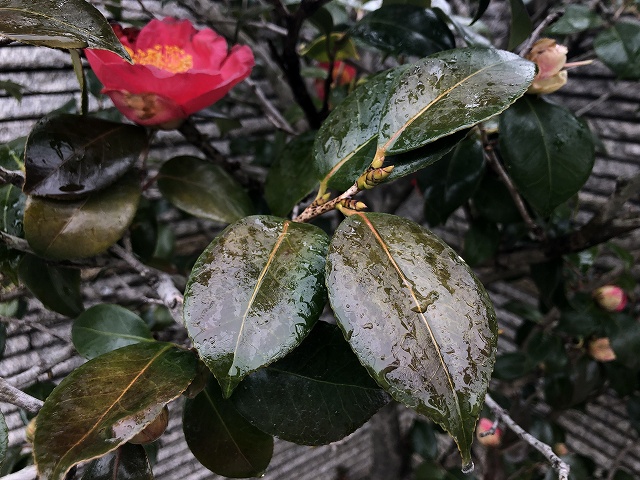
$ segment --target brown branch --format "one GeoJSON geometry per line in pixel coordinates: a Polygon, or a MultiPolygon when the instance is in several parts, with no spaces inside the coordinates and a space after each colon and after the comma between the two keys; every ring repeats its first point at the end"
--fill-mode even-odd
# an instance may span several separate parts
{"type": "Polygon", "coordinates": [[[40,322],[31,320],[16,318],[0,315],[0,322],[2,323],[9,324],[24,325],[58,339],[66,343],[70,343],[71,339],[68,335],[60,334],[41,324],[40,322]]]}
{"type": "Polygon", "coordinates": [[[8,403],[17,406],[32,413],[38,413],[43,404],[42,401],[25,393],[9,384],[4,378],[0,377],[0,401],[8,403]]]}
{"type": "Polygon", "coordinates": [[[541,33],[545,28],[559,19],[564,12],[563,10],[559,10],[549,14],[535,29],[519,51],[519,55],[524,57],[527,53],[528,54],[534,44],[539,38],[541,33]]]}
{"type": "Polygon", "coordinates": [[[318,204],[314,202],[310,205],[299,215],[292,220],[296,222],[306,222],[320,215],[336,208],[339,203],[343,200],[349,199],[360,191],[356,184],[355,184],[342,194],[326,203],[318,204]]]}
{"type": "Polygon", "coordinates": [[[267,119],[278,129],[282,130],[289,134],[296,135],[297,133],[282,115],[267,98],[264,92],[257,83],[250,78],[246,78],[245,82],[254,92],[259,102],[262,106],[267,119]]]}

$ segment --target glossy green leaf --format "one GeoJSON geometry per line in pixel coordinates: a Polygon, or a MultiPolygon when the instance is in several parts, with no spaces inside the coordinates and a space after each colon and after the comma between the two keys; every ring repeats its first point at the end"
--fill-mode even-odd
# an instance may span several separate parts
{"type": "Polygon", "coordinates": [[[254,210],[253,204],[247,194],[234,178],[219,166],[198,158],[190,156],[181,156],[174,158],[163,164],[159,172],[158,183],[161,192],[169,201],[182,210],[195,216],[223,223],[231,223],[241,218],[251,214],[254,210]]]}
{"type": "Polygon", "coordinates": [[[30,132],[25,149],[25,170],[26,176],[23,190],[26,194],[61,199],[77,199],[97,190],[103,189],[123,176],[135,163],[147,145],[147,136],[143,128],[127,124],[117,123],[90,117],[65,114],[46,116],[38,122],[30,132]]]}
{"type": "Polygon", "coordinates": [[[589,177],[595,158],[594,147],[589,129],[568,110],[563,107],[549,103],[541,98],[528,95],[515,104],[500,117],[500,149],[511,178],[527,201],[541,214],[547,216],[558,206],[576,194],[589,177]]]}
{"type": "Polygon", "coordinates": [[[596,54],[600,60],[608,66],[615,74],[624,79],[636,79],[640,78],[640,22],[628,19],[619,21],[610,28],[600,33],[594,41],[594,46],[596,54]]]}
{"type": "Polygon", "coordinates": [[[421,60],[403,71],[392,87],[380,121],[380,133],[378,137],[378,149],[386,155],[401,153],[418,148],[450,134],[465,129],[501,112],[523,95],[535,76],[535,64],[507,51],[479,48],[465,48],[441,52],[421,60]]]}
{"type": "Polygon", "coordinates": [[[265,184],[265,198],[274,215],[285,216],[289,214],[294,206],[314,190],[318,182],[312,151],[316,132],[307,132],[291,140],[276,158],[268,172],[265,184]]]}
{"type": "Polygon", "coordinates": [[[333,32],[328,37],[324,35],[317,38],[301,49],[300,54],[320,62],[329,62],[330,60],[328,52],[332,52],[334,60],[355,59],[359,57],[355,44],[351,38],[340,32],[333,32]]]}
{"type": "Polygon", "coordinates": [[[193,399],[186,399],[183,416],[183,427],[186,441],[193,454],[206,468],[222,476],[235,478],[258,477],[262,475],[271,460],[273,449],[273,437],[257,429],[241,416],[230,401],[223,398],[219,385],[212,378],[205,389],[193,399]]]}
{"type": "Polygon", "coordinates": [[[611,347],[615,353],[618,361],[627,367],[636,371],[640,370],[640,358],[637,353],[640,351],[640,324],[635,318],[625,315],[618,315],[616,319],[617,331],[610,336],[611,347]]]}
{"type": "Polygon", "coordinates": [[[527,11],[524,0],[509,0],[511,15],[509,34],[508,49],[512,50],[526,40],[533,31],[533,23],[527,11]]]}
{"type": "Polygon", "coordinates": [[[153,480],[154,478],[147,455],[143,446],[126,443],[115,450],[91,462],[87,467],[81,479],[82,480],[153,480]]]}
{"type": "Polygon", "coordinates": [[[394,4],[386,5],[364,16],[350,31],[352,36],[384,52],[394,55],[409,55],[423,57],[444,50],[455,48],[455,40],[453,35],[446,24],[432,11],[419,6],[394,4]]]}
{"type": "Polygon", "coordinates": [[[197,366],[197,358],[193,353],[165,343],[141,343],[121,348],[91,360],[68,375],[48,397],[38,415],[34,445],[34,457],[41,480],[62,480],[70,468],[79,462],[95,458],[113,450],[134,436],[155,419],[167,403],[181,394],[193,380],[197,366]]]}
{"type": "Polygon", "coordinates": [[[198,259],[190,275],[185,292],[184,317],[189,334],[201,357],[220,383],[224,396],[228,397],[237,385],[247,374],[284,356],[301,342],[321,314],[326,301],[324,282],[324,268],[328,237],[320,228],[269,216],[251,216],[243,219],[230,226],[209,245],[198,259]]]}
{"type": "Polygon", "coordinates": [[[482,217],[493,222],[509,224],[508,223],[522,222],[522,218],[514,202],[512,197],[504,183],[493,174],[488,172],[483,177],[478,188],[473,196],[473,204],[482,217]]]}
{"type": "Polygon", "coordinates": [[[80,287],[81,273],[79,269],[67,268],[51,264],[33,255],[25,255],[19,263],[19,278],[25,285],[43,304],[46,308],[70,317],[74,317],[84,310],[80,287]]]}
{"type": "Polygon", "coordinates": [[[359,359],[376,381],[397,400],[436,421],[452,435],[461,450],[464,468],[471,466],[470,446],[493,366],[497,339],[497,325],[492,304],[485,290],[470,269],[454,251],[430,231],[404,218],[378,213],[358,213],[350,216],[339,226],[331,242],[327,262],[327,284],[331,305],[345,336],[359,359]]]}
{"type": "Polygon", "coordinates": [[[108,50],[126,59],[131,59],[116,36],[108,22],[96,8],[84,0],[69,0],[54,2],[47,0],[0,0],[0,34],[21,42],[55,48],[64,48],[68,49],[89,47],[108,50]]]}
{"type": "Polygon", "coordinates": [[[464,247],[462,255],[466,262],[471,266],[477,266],[490,259],[497,253],[500,242],[500,231],[495,223],[480,221],[471,222],[469,229],[465,232],[464,239],[464,247]]]}
{"type": "Polygon", "coordinates": [[[104,190],[90,194],[87,198],[74,201],[66,201],[52,200],[30,196],[27,200],[24,217],[25,237],[35,252],[44,257],[55,259],[66,259],[90,257],[105,251],[122,237],[135,215],[140,195],[140,188],[136,175],[127,176],[104,190]]]}
{"type": "Polygon", "coordinates": [[[154,341],[147,324],[136,314],[118,305],[100,304],[87,309],[74,320],[72,328],[72,341],[78,353],[86,358],[91,359],[124,346],[137,343],[154,341]]]}
{"type": "Polygon", "coordinates": [[[445,223],[450,215],[472,196],[483,176],[485,165],[482,147],[476,139],[471,138],[458,143],[454,150],[441,160],[420,171],[418,175],[418,184],[424,195],[424,212],[425,218],[430,225],[434,226],[445,223]]]}
{"type": "Polygon", "coordinates": [[[558,20],[545,30],[545,34],[550,35],[568,35],[581,32],[590,29],[600,27],[603,23],[601,17],[597,14],[591,11],[587,5],[567,5],[564,13],[558,20]]]}
{"type": "Polygon", "coordinates": [[[231,398],[240,413],[251,423],[262,431],[293,443],[307,445],[322,445],[342,439],[362,425],[378,410],[391,399],[372,379],[353,353],[338,327],[319,321],[303,343],[286,357],[249,375],[238,387],[231,398]]]}
{"type": "Polygon", "coordinates": [[[8,445],[8,437],[9,431],[3,414],[0,412],[0,468],[3,464],[7,453],[8,445]]]}

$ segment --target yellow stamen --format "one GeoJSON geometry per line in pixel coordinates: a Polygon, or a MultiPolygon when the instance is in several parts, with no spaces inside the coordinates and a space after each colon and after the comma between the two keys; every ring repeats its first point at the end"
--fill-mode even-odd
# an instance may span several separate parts
{"type": "Polygon", "coordinates": [[[146,50],[138,50],[134,51],[128,47],[125,47],[135,64],[147,65],[151,65],[166,71],[173,73],[183,73],[193,68],[193,58],[182,49],[173,45],[155,45],[154,47],[146,50]]]}

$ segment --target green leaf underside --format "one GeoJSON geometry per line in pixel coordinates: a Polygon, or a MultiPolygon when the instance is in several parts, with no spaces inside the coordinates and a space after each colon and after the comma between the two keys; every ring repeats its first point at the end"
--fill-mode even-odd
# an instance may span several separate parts
{"type": "Polygon", "coordinates": [[[325,304],[324,266],[329,237],[316,226],[297,223],[271,216],[251,216],[243,219],[230,226],[205,249],[194,266],[185,291],[184,319],[190,336],[202,359],[218,380],[226,398],[247,374],[284,356],[301,342],[318,318],[325,304]]]}
{"type": "Polygon", "coordinates": [[[393,86],[382,115],[378,140],[378,149],[389,155],[402,153],[419,148],[438,139],[469,127],[500,113],[524,94],[535,75],[535,64],[509,52],[483,48],[465,48],[441,52],[421,60],[403,71],[393,86]]]}
{"type": "Polygon", "coordinates": [[[154,478],[144,447],[135,444],[125,443],[117,449],[98,459],[92,461],[87,468],[80,480],[153,480],[154,478]]]}
{"type": "Polygon", "coordinates": [[[54,2],[47,0],[0,0],[0,34],[21,42],[57,48],[81,48],[88,47],[108,50],[130,61],[129,56],[116,36],[108,22],[96,8],[84,0],[69,0],[54,2]]]}
{"type": "Polygon", "coordinates": [[[342,439],[362,425],[378,410],[391,399],[372,379],[353,353],[338,327],[319,321],[309,335],[298,348],[281,360],[251,374],[238,386],[231,399],[238,410],[247,420],[262,431],[293,443],[307,445],[322,445],[342,439]]]}
{"type": "Polygon", "coordinates": [[[624,20],[618,22],[608,29],[600,33],[594,41],[594,47],[597,57],[621,78],[626,79],[636,79],[640,78],[640,22],[629,20],[624,20]]]}
{"type": "Polygon", "coordinates": [[[549,215],[553,209],[573,196],[580,189],[591,173],[595,157],[594,147],[589,129],[568,110],[536,97],[526,96],[515,104],[500,117],[500,148],[511,177],[521,193],[534,208],[543,215],[549,215]]]}
{"type": "Polygon", "coordinates": [[[118,305],[100,304],[89,308],[74,320],[72,328],[72,341],[78,353],[86,358],[91,359],[113,350],[129,345],[137,343],[154,341],[151,333],[146,323],[138,316],[132,312],[118,305]]]}
{"type": "Polygon", "coordinates": [[[201,464],[213,472],[226,477],[236,478],[259,477],[269,465],[273,452],[273,437],[257,429],[241,416],[230,401],[223,398],[219,385],[211,378],[206,388],[193,399],[186,399],[183,416],[183,428],[186,441],[191,451],[201,464]]]}
{"type": "Polygon", "coordinates": [[[27,200],[24,218],[25,237],[35,252],[44,257],[55,259],[66,259],[90,257],[105,251],[121,238],[135,215],[140,195],[140,188],[136,176],[126,176],[119,181],[105,189],[91,194],[85,199],[73,201],[64,201],[52,200],[30,196],[27,200]]]}
{"type": "Polygon", "coordinates": [[[253,213],[254,207],[248,195],[233,177],[220,167],[198,158],[189,156],[180,156],[167,161],[160,169],[158,180],[158,186],[165,197],[177,207],[194,216],[224,223],[231,223],[253,213]]]}
{"type": "Polygon", "coordinates": [[[61,114],[46,117],[40,120],[30,132],[25,148],[25,184],[23,190],[27,194],[51,198],[68,199],[81,198],[94,191],[103,189],[124,175],[134,164],[147,145],[147,136],[143,128],[84,116],[61,114]]]}
{"type": "Polygon", "coordinates": [[[160,413],[165,404],[177,397],[188,387],[195,375],[198,358],[192,353],[164,343],[145,343],[124,347],[91,360],[68,375],[49,396],[38,415],[34,445],[34,457],[41,480],[62,480],[70,468],[79,462],[96,458],[115,449],[142,430],[160,413]]]}
{"type": "Polygon", "coordinates": [[[355,353],[377,382],[397,400],[440,423],[454,438],[461,452],[464,466],[470,464],[470,448],[476,421],[480,412],[495,359],[497,327],[494,311],[487,293],[468,267],[453,250],[432,233],[411,221],[390,215],[357,213],[349,217],[340,225],[331,242],[327,262],[327,283],[330,301],[338,322],[355,353]]]}

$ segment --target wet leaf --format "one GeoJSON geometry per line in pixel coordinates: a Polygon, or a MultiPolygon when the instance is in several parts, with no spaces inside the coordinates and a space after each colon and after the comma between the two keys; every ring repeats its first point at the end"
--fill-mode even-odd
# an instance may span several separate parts
{"type": "Polygon", "coordinates": [[[9,431],[3,414],[0,412],[0,469],[4,463],[6,457],[8,446],[8,437],[9,431]]]}
{"type": "Polygon", "coordinates": [[[209,245],[196,262],[187,284],[185,293],[184,318],[190,336],[201,357],[220,383],[224,396],[228,397],[236,386],[247,374],[284,356],[302,341],[318,318],[325,304],[324,269],[328,238],[320,228],[269,216],[253,216],[241,220],[230,226],[209,245]]]}
{"type": "Polygon", "coordinates": [[[409,220],[390,215],[356,213],[342,222],[331,241],[327,263],[327,283],[331,305],[345,336],[361,362],[378,383],[396,399],[442,425],[456,439],[466,468],[470,463],[470,446],[493,366],[497,337],[497,326],[492,304],[485,290],[469,268],[454,251],[435,235],[409,220]]]}
{"type": "Polygon", "coordinates": [[[589,129],[568,110],[563,107],[552,104],[540,98],[528,95],[515,104],[500,117],[500,149],[512,179],[525,199],[541,214],[547,216],[558,206],[576,194],[590,175],[595,158],[594,147],[589,129]]]}
{"type": "Polygon", "coordinates": [[[633,20],[621,20],[608,29],[600,33],[594,41],[594,46],[596,54],[600,60],[608,66],[615,74],[624,79],[636,79],[640,78],[640,23],[633,20]]]}
{"type": "Polygon", "coordinates": [[[603,23],[601,17],[597,14],[591,11],[587,5],[567,5],[564,13],[561,18],[544,31],[546,35],[568,35],[581,32],[590,29],[600,27],[603,23]]]}
{"type": "Polygon", "coordinates": [[[445,23],[433,11],[417,5],[384,4],[381,8],[367,14],[350,30],[352,36],[386,53],[394,55],[409,55],[423,57],[444,50],[455,48],[455,38],[445,23]]]}
{"type": "Polygon", "coordinates": [[[38,415],[34,445],[34,456],[40,478],[44,480],[62,480],[69,469],[79,462],[95,458],[115,449],[142,430],[159,414],[167,403],[181,394],[194,378],[197,366],[197,357],[191,352],[180,349],[171,344],[159,343],[142,343],[124,347],[91,360],[68,375],[48,397],[38,415]]]}
{"type": "Polygon", "coordinates": [[[84,310],[80,285],[81,275],[79,269],[67,268],[51,264],[33,255],[25,255],[19,263],[19,278],[25,285],[43,304],[46,308],[70,317],[74,317],[84,310]]]}
{"type": "Polygon", "coordinates": [[[85,199],[73,201],[52,200],[30,196],[27,201],[24,219],[25,237],[35,252],[44,257],[55,259],[66,259],[90,257],[105,251],[122,237],[135,215],[140,195],[140,187],[135,177],[127,176],[104,190],[91,194],[85,199]]]}
{"type": "Polygon", "coordinates": [[[534,78],[536,65],[512,53],[499,50],[480,48],[464,48],[441,52],[423,59],[404,70],[391,88],[380,122],[380,133],[378,137],[378,149],[386,155],[402,153],[418,148],[450,134],[465,129],[501,112],[523,95],[534,78]]]}
{"type": "Polygon", "coordinates": [[[0,34],[21,42],[55,48],[64,48],[68,49],[89,47],[108,50],[126,59],[131,59],[116,36],[108,22],[96,8],[84,0],[69,0],[54,2],[47,0],[0,0],[0,34]]]}
{"type": "Polygon", "coordinates": [[[74,320],[72,328],[72,342],[78,353],[86,358],[91,359],[124,346],[137,343],[154,341],[147,324],[136,314],[118,305],[101,304],[93,306],[82,313],[74,320]]]}
{"type": "Polygon", "coordinates": [[[509,40],[508,43],[508,49],[512,50],[526,40],[533,31],[533,23],[527,11],[527,9],[523,0],[509,0],[511,14],[509,40]]]}
{"type": "Polygon", "coordinates": [[[235,478],[258,477],[265,471],[271,459],[273,451],[273,438],[254,427],[238,413],[230,400],[223,399],[219,385],[212,378],[205,389],[193,399],[186,399],[183,416],[183,427],[186,441],[190,449],[199,462],[214,473],[227,477],[235,478]]]}
{"type": "Polygon", "coordinates": [[[25,149],[25,170],[26,176],[23,190],[27,194],[59,199],[78,199],[112,184],[131,169],[147,145],[147,136],[143,128],[127,124],[117,123],[90,117],[65,114],[46,116],[38,122],[30,132],[25,149]]]}
{"type": "Polygon", "coordinates": [[[357,429],[390,400],[389,396],[375,383],[353,353],[338,327],[319,321],[304,342],[286,357],[249,375],[238,387],[231,398],[240,413],[251,423],[262,431],[291,442],[304,445],[322,445],[342,439],[357,429]]]}
{"type": "Polygon", "coordinates": [[[158,180],[158,186],[163,195],[177,207],[194,216],[224,223],[231,223],[241,218],[251,214],[254,210],[253,204],[247,194],[238,182],[222,168],[199,158],[190,156],[181,156],[174,158],[163,164],[160,170],[158,180]]]}
{"type": "Polygon", "coordinates": [[[81,479],[82,480],[153,480],[154,478],[148,458],[144,448],[140,445],[125,443],[117,449],[91,462],[87,467],[81,479]]]}

